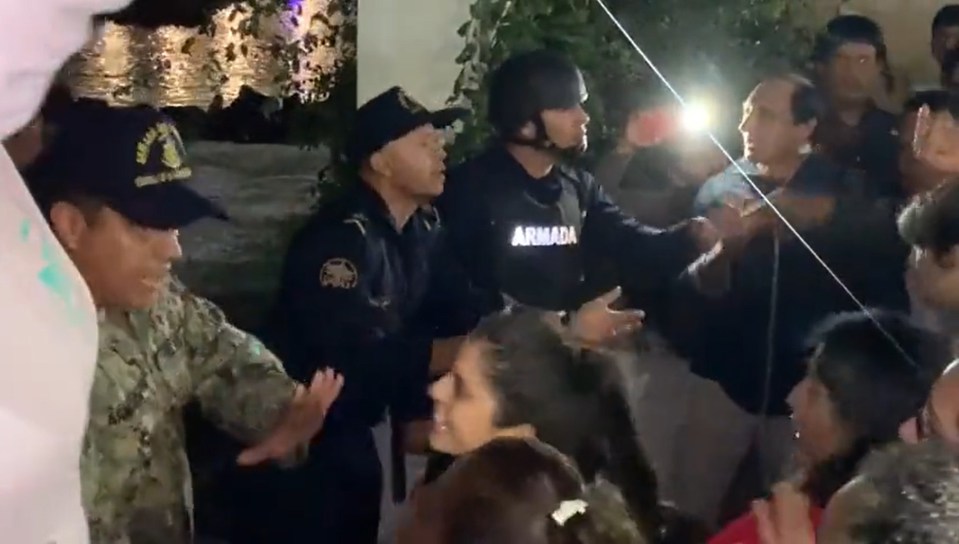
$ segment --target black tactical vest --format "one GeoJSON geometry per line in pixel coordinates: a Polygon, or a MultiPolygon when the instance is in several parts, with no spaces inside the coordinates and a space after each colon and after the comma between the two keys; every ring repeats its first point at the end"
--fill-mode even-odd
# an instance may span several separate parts
{"type": "Polygon", "coordinates": [[[558,178],[562,190],[554,202],[542,202],[530,194],[528,184],[510,180],[497,183],[495,189],[486,192],[491,220],[491,248],[494,261],[491,267],[500,292],[521,303],[551,310],[567,310],[579,306],[584,278],[583,254],[581,244],[585,213],[582,208],[578,188],[574,182],[558,171],[558,178]]]}

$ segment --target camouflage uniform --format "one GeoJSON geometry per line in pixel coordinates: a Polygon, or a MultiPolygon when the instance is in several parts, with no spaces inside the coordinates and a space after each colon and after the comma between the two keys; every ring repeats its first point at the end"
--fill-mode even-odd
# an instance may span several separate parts
{"type": "Polygon", "coordinates": [[[91,398],[91,413],[81,462],[84,504],[90,524],[92,542],[115,544],[149,543],[178,544],[192,541],[192,491],[181,410],[192,400],[198,400],[206,417],[241,440],[256,441],[276,424],[292,398],[296,384],[286,375],[277,359],[254,338],[230,325],[216,305],[188,293],[176,282],[150,311],[126,312],[101,320],[99,357],[91,398]]]}

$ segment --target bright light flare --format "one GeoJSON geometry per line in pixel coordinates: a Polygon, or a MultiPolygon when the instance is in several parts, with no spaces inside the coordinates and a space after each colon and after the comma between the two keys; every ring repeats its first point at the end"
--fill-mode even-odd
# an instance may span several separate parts
{"type": "Polygon", "coordinates": [[[703,133],[708,131],[712,126],[714,120],[713,111],[706,103],[698,101],[691,101],[683,109],[681,117],[681,122],[682,126],[687,132],[698,133],[703,133]]]}

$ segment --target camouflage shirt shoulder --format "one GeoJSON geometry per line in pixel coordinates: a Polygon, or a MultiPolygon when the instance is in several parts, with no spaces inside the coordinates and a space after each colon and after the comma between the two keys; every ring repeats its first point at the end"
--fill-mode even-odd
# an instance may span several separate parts
{"type": "Polygon", "coordinates": [[[197,400],[210,420],[248,442],[266,433],[282,416],[294,394],[296,385],[283,371],[278,360],[253,337],[229,324],[215,304],[196,296],[175,280],[150,310],[110,314],[100,323],[100,346],[90,405],[90,417],[81,464],[83,496],[94,542],[189,542],[192,524],[192,489],[183,433],[182,408],[191,400],[197,400]]]}

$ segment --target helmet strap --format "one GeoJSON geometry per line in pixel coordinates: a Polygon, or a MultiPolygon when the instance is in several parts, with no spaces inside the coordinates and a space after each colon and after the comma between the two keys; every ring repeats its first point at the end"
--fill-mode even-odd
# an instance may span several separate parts
{"type": "Polygon", "coordinates": [[[527,138],[521,135],[517,134],[507,140],[511,143],[530,147],[547,153],[557,160],[562,161],[575,159],[581,155],[580,150],[571,148],[560,148],[554,142],[549,139],[541,113],[537,113],[530,121],[534,126],[536,136],[532,138],[527,138]]]}

